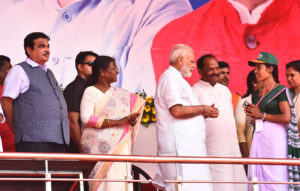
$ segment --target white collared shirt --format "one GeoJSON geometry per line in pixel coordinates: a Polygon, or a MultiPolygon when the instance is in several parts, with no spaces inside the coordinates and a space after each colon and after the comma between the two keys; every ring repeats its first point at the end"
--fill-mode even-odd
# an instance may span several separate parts
{"type": "Polygon", "coordinates": [[[238,147],[237,132],[232,103],[232,96],[229,89],[225,86],[219,83],[217,83],[213,86],[209,83],[200,79],[195,85],[194,83],[193,89],[201,105],[210,105],[215,104],[215,106],[219,111],[219,116],[216,118],[205,118],[206,130],[206,143],[208,156],[240,156],[240,152],[238,147]]]}
{"type": "MultiPolygon", "coordinates": [[[[25,92],[29,89],[30,83],[30,82],[29,78],[27,74],[24,70],[20,65],[15,65],[8,73],[6,79],[5,78],[2,96],[5,97],[9,97],[13,99],[15,99],[20,95],[18,94],[23,93],[25,92]]],[[[45,65],[42,66],[35,62],[29,58],[26,58],[26,62],[33,67],[39,67],[46,72],[47,70],[47,66],[45,65]]]]}
{"type": "Polygon", "coordinates": [[[234,0],[228,0],[228,2],[232,4],[232,5],[236,10],[239,14],[241,21],[242,24],[256,24],[260,18],[262,13],[273,1],[274,0],[268,0],[265,2],[261,4],[254,9],[253,9],[251,13],[250,12],[247,7],[246,7],[242,4],[234,0]]]}

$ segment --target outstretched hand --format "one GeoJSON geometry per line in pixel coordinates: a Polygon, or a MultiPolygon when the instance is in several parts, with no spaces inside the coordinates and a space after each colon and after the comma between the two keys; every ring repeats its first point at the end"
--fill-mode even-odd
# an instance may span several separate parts
{"type": "Polygon", "coordinates": [[[205,110],[203,114],[205,118],[216,118],[220,115],[219,114],[218,108],[215,107],[215,104],[210,105],[212,106],[204,105],[204,108],[205,110]]]}

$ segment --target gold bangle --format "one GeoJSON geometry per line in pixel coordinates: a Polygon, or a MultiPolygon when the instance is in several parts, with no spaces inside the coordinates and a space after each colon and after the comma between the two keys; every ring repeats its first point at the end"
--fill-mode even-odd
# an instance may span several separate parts
{"type": "Polygon", "coordinates": [[[107,119],[108,128],[110,128],[109,119],[107,119]]]}

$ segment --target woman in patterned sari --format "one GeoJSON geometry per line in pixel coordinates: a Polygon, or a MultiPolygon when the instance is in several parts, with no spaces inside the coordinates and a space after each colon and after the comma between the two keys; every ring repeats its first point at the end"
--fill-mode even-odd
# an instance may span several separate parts
{"type": "MultiPolygon", "coordinates": [[[[294,117],[291,109],[293,109],[293,102],[291,101],[290,94],[286,86],[279,84],[278,75],[278,62],[276,57],[269,53],[261,52],[257,60],[249,61],[249,66],[255,66],[255,73],[257,81],[262,83],[262,91],[254,91],[252,98],[252,104],[244,108],[247,115],[255,119],[255,128],[249,157],[256,158],[290,158],[292,157],[287,155],[290,154],[290,145],[287,144],[291,137],[296,138],[295,135],[299,140],[297,128],[291,122],[291,118],[294,117]]],[[[280,165],[249,165],[248,174],[249,178],[256,177],[258,181],[285,181],[283,182],[294,181],[292,175],[288,166],[280,165]]],[[[258,184],[259,191],[282,191],[293,190],[294,186],[290,185],[290,190],[288,185],[284,184],[258,184]]],[[[249,186],[249,190],[251,190],[251,186],[249,186]]]]}
{"type": "Polygon", "coordinates": [[[296,115],[296,119],[298,124],[298,131],[300,131],[300,97],[299,99],[300,91],[300,60],[296,60],[291,62],[286,65],[286,75],[287,81],[290,87],[293,94],[293,99],[295,106],[296,115]]]}
{"type": "MultiPolygon", "coordinates": [[[[90,81],[90,85],[85,91],[81,103],[81,118],[83,125],[83,130],[81,143],[84,153],[95,154],[110,154],[131,155],[131,148],[136,136],[142,113],[145,100],[121,88],[112,87],[111,84],[117,81],[118,69],[113,58],[106,56],[98,56],[94,62],[92,69],[92,73],[90,81]]],[[[125,163],[114,162],[98,162],[92,171],[90,175],[91,178],[102,179],[124,179],[131,170],[125,163]]],[[[126,184],[122,182],[93,182],[90,183],[90,190],[111,191],[124,191],[126,184]]]]}

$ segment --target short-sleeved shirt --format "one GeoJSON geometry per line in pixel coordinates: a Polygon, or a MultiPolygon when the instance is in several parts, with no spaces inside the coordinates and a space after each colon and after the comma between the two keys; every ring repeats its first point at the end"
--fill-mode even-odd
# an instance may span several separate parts
{"type": "Polygon", "coordinates": [[[80,104],[83,94],[84,91],[87,86],[87,82],[79,76],[77,76],[74,81],[71,82],[65,89],[63,93],[67,104],[68,110],[68,112],[76,112],[80,113],[80,104]]]}
{"type": "MultiPolygon", "coordinates": [[[[271,114],[275,115],[277,114],[281,114],[280,108],[279,107],[279,103],[283,101],[288,101],[287,94],[286,96],[286,91],[282,91],[280,94],[269,103],[268,103],[266,107],[262,112],[266,112],[267,114],[271,114]]],[[[261,96],[259,96],[259,91],[255,91],[253,94],[252,99],[252,103],[257,104],[261,98],[261,96]]],[[[270,96],[270,98],[272,97],[275,95],[272,92],[273,91],[275,91],[275,88],[267,94],[266,95],[266,96],[262,101],[268,97],[270,96]],[[273,94],[273,96],[271,95],[273,94]]]]}
{"type": "MultiPolygon", "coordinates": [[[[75,80],[74,80],[67,86],[63,92],[67,105],[68,112],[78,112],[80,115],[80,105],[81,101],[84,91],[87,86],[87,82],[79,76],[76,76],[75,80]]],[[[70,153],[79,153],[79,152],[75,144],[71,138],[70,142],[70,146],[67,148],[67,152],[70,153]]],[[[79,116],[78,123],[81,129],[81,121],[79,116]]]]}
{"type": "MultiPolygon", "coordinates": [[[[6,77],[4,82],[4,86],[3,90],[2,97],[9,97],[13,99],[15,99],[20,95],[18,94],[23,93],[25,92],[29,89],[30,83],[29,77],[28,76],[24,69],[19,65],[15,65],[8,73],[6,77]]],[[[26,58],[26,63],[27,63],[33,67],[39,67],[46,72],[48,69],[47,65],[40,65],[34,61],[29,58],[26,58]]]]}

